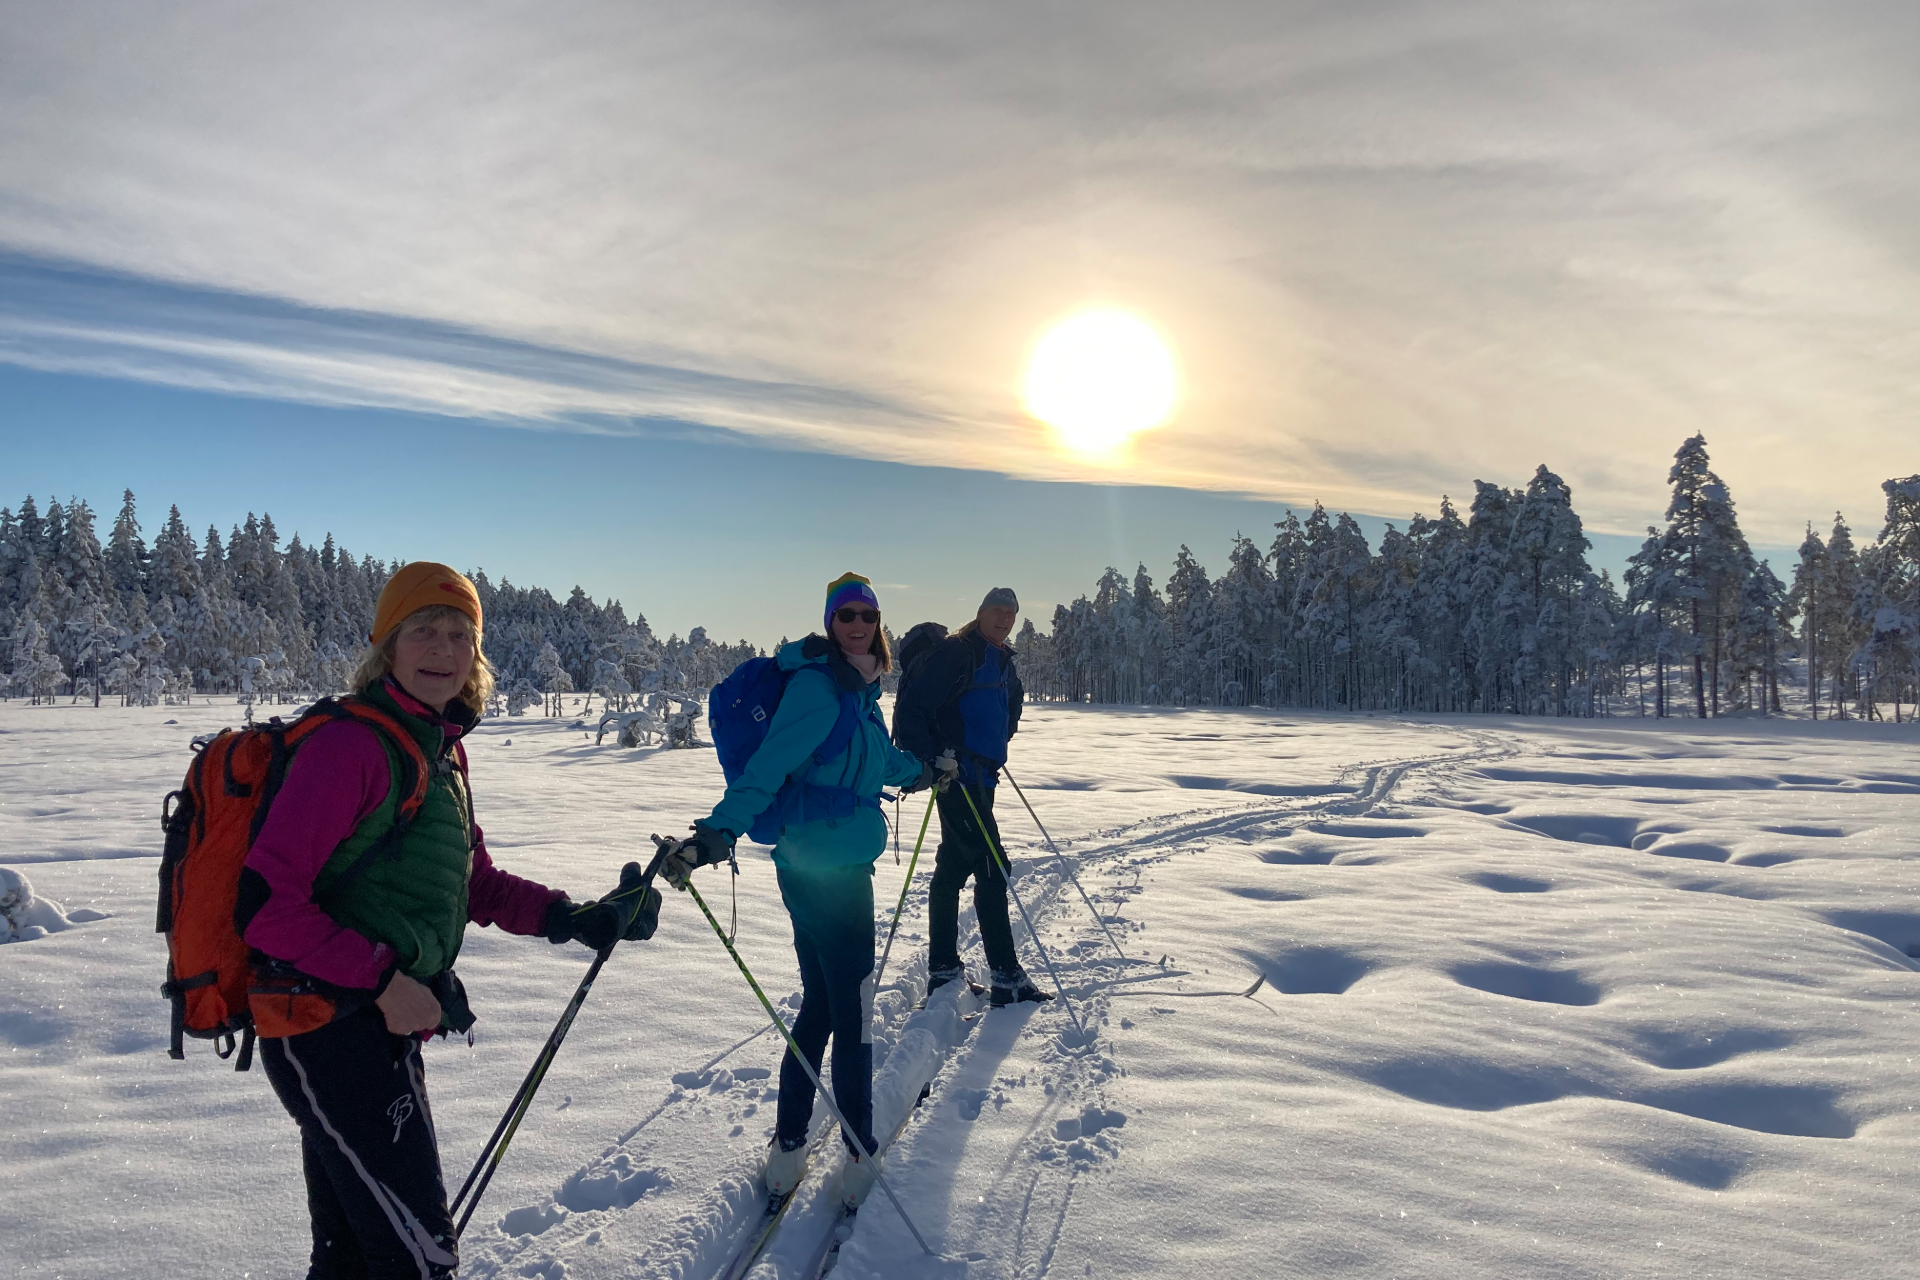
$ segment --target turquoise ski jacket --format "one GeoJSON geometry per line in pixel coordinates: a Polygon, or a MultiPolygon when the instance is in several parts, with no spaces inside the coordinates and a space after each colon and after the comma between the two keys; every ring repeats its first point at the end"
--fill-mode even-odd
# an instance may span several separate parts
{"type": "MultiPolygon", "coordinates": [[[[876,800],[883,787],[910,784],[922,775],[922,761],[893,745],[878,709],[879,683],[866,681],[825,637],[816,635],[781,646],[775,657],[781,671],[792,673],[764,741],[706,819],[704,825],[742,836],[769,805],[784,781],[797,774],[814,785],[847,787],[864,801],[876,800]],[[814,767],[810,760],[838,719],[843,691],[859,699],[860,720],[845,752],[814,767]]],[[[772,854],[776,864],[800,870],[871,863],[885,850],[887,826],[876,804],[862,803],[847,817],[801,823],[784,828],[772,854]]]]}

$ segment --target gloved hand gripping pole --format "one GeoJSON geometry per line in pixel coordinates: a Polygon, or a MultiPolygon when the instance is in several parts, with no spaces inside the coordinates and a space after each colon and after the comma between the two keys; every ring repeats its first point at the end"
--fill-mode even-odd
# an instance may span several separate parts
{"type": "MultiPolygon", "coordinates": [[[[851,1147],[865,1153],[865,1148],[816,1070],[801,1050],[784,1021],[779,1015],[697,889],[688,878],[684,888],[693,898],[741,972],[758,1000],[840,1127],[851,1147]]],[[[921,1235],[876,1163],[874,1170],[876,1180],[918,1244],[929,1256],[937,1256],[921,1235]]],[[[655,835],[654,839],[661,849],[656,861],[678,843],[655,835]]],[[[878,1160],[875,1153],[867,1153],[865,1158],[878,1160]]]]}

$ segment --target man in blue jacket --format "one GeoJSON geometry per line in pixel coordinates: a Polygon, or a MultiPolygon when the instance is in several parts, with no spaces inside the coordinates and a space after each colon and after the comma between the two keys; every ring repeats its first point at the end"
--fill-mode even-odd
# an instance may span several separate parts
{"type": "Polygon", "coordinates": [[[1001,586],[986,594],[974,619],[916,659],[904,677],[894,713],[894,738],[901,748],[926,761],[950,750],[961,761],[957,784],[938,793],[941,833],[929,897],[929,993],[966,974],[957,950],[958,894],[970,876],[974,882],[974,903],[990,972],[992,1006],[1053,998],[1030,982],[1016,956],[1008,913],[1006,868],[995,853],[1004,850],[992,810],[998,771],[1007,758],[1008,740],[1017,730],[1025,698],[1008,641],[1017,619],[1018,603],[1014,591],[1001,586]]]}

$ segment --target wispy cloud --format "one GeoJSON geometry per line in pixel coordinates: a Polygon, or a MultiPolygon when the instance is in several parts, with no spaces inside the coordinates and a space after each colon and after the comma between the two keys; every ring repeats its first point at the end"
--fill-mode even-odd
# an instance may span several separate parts
{"type": "Polygon", "coordinates": [[[358,405],[454,416],[536,428],[620,432],[676,427],[846,447],[861,428],[894,427],[926,416],[857,392],[793,383],[766,382],[598,356],[464,330],[439,322],[309,307],[277,299],[190,287],[76,266],[0,256],[0,360],[46,371],[88,373],[219,392],[342,406],[358,405]]]}
{"type": "Polygon", "coordinates": [[[631,5],[279,8],[8,5],[0,65],[0,360],[255,395],[415,409],[551,430],[716,430],[808,448],[1049,478],[1149,481],[1395,513],[1548,463],[1570,479],[1597,526],[1630,531],[1659,511],[1666,459],[1682,436],[1704,429],[1756,532],[1785,539],[1804,516],[1870,505],[1879,479],[1918,468],[1909,416],[1920,345],[1920,82],[1910,73],[1917,10],[1902,3],[1649,3],[1567,8],[1499,0],[1437,5],[760,5],[714,9],[631,5]],[[1055,454],[1013,399],[1025,346],[1048,319],[1095,301],[1137,308],[1174,338],[1190,388],[1182,415],[1115,473],[1055,454]]]}

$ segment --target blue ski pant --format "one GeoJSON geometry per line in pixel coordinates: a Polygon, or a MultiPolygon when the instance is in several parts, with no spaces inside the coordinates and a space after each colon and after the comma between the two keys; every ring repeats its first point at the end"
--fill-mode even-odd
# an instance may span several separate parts
{"type": "MultiPolygon", "coordinates": [[[[817,1073],[830,1037],[833,1042],[831,1082],[834,1100],[869,1152],[878,1148],[872,1133],[872,1046],[871,1042],[872,974],[874,966],[873,865],[867,863],[821,868],[777,867],[778,882],[793,924],[794,944],[802,981],[802,1007],[791,1028],[793,1038],[817,1073]]],[[[781,1065],[776,1136],[789,1149],[805,1139],[813,1112],[814,1088],[790,1047],[781,1065]]]]}
{"type": "Polygon", "coordinates": [[[457,1250],[425,1088],[420,1040],[389,1034],[378,1008],[372,1005],[311,1032],[260,1041],[259,1055],[275,1092],[298,1126],[312,1232],[309,1280],[430,1280],[455,1274],[457,1250]]]}

